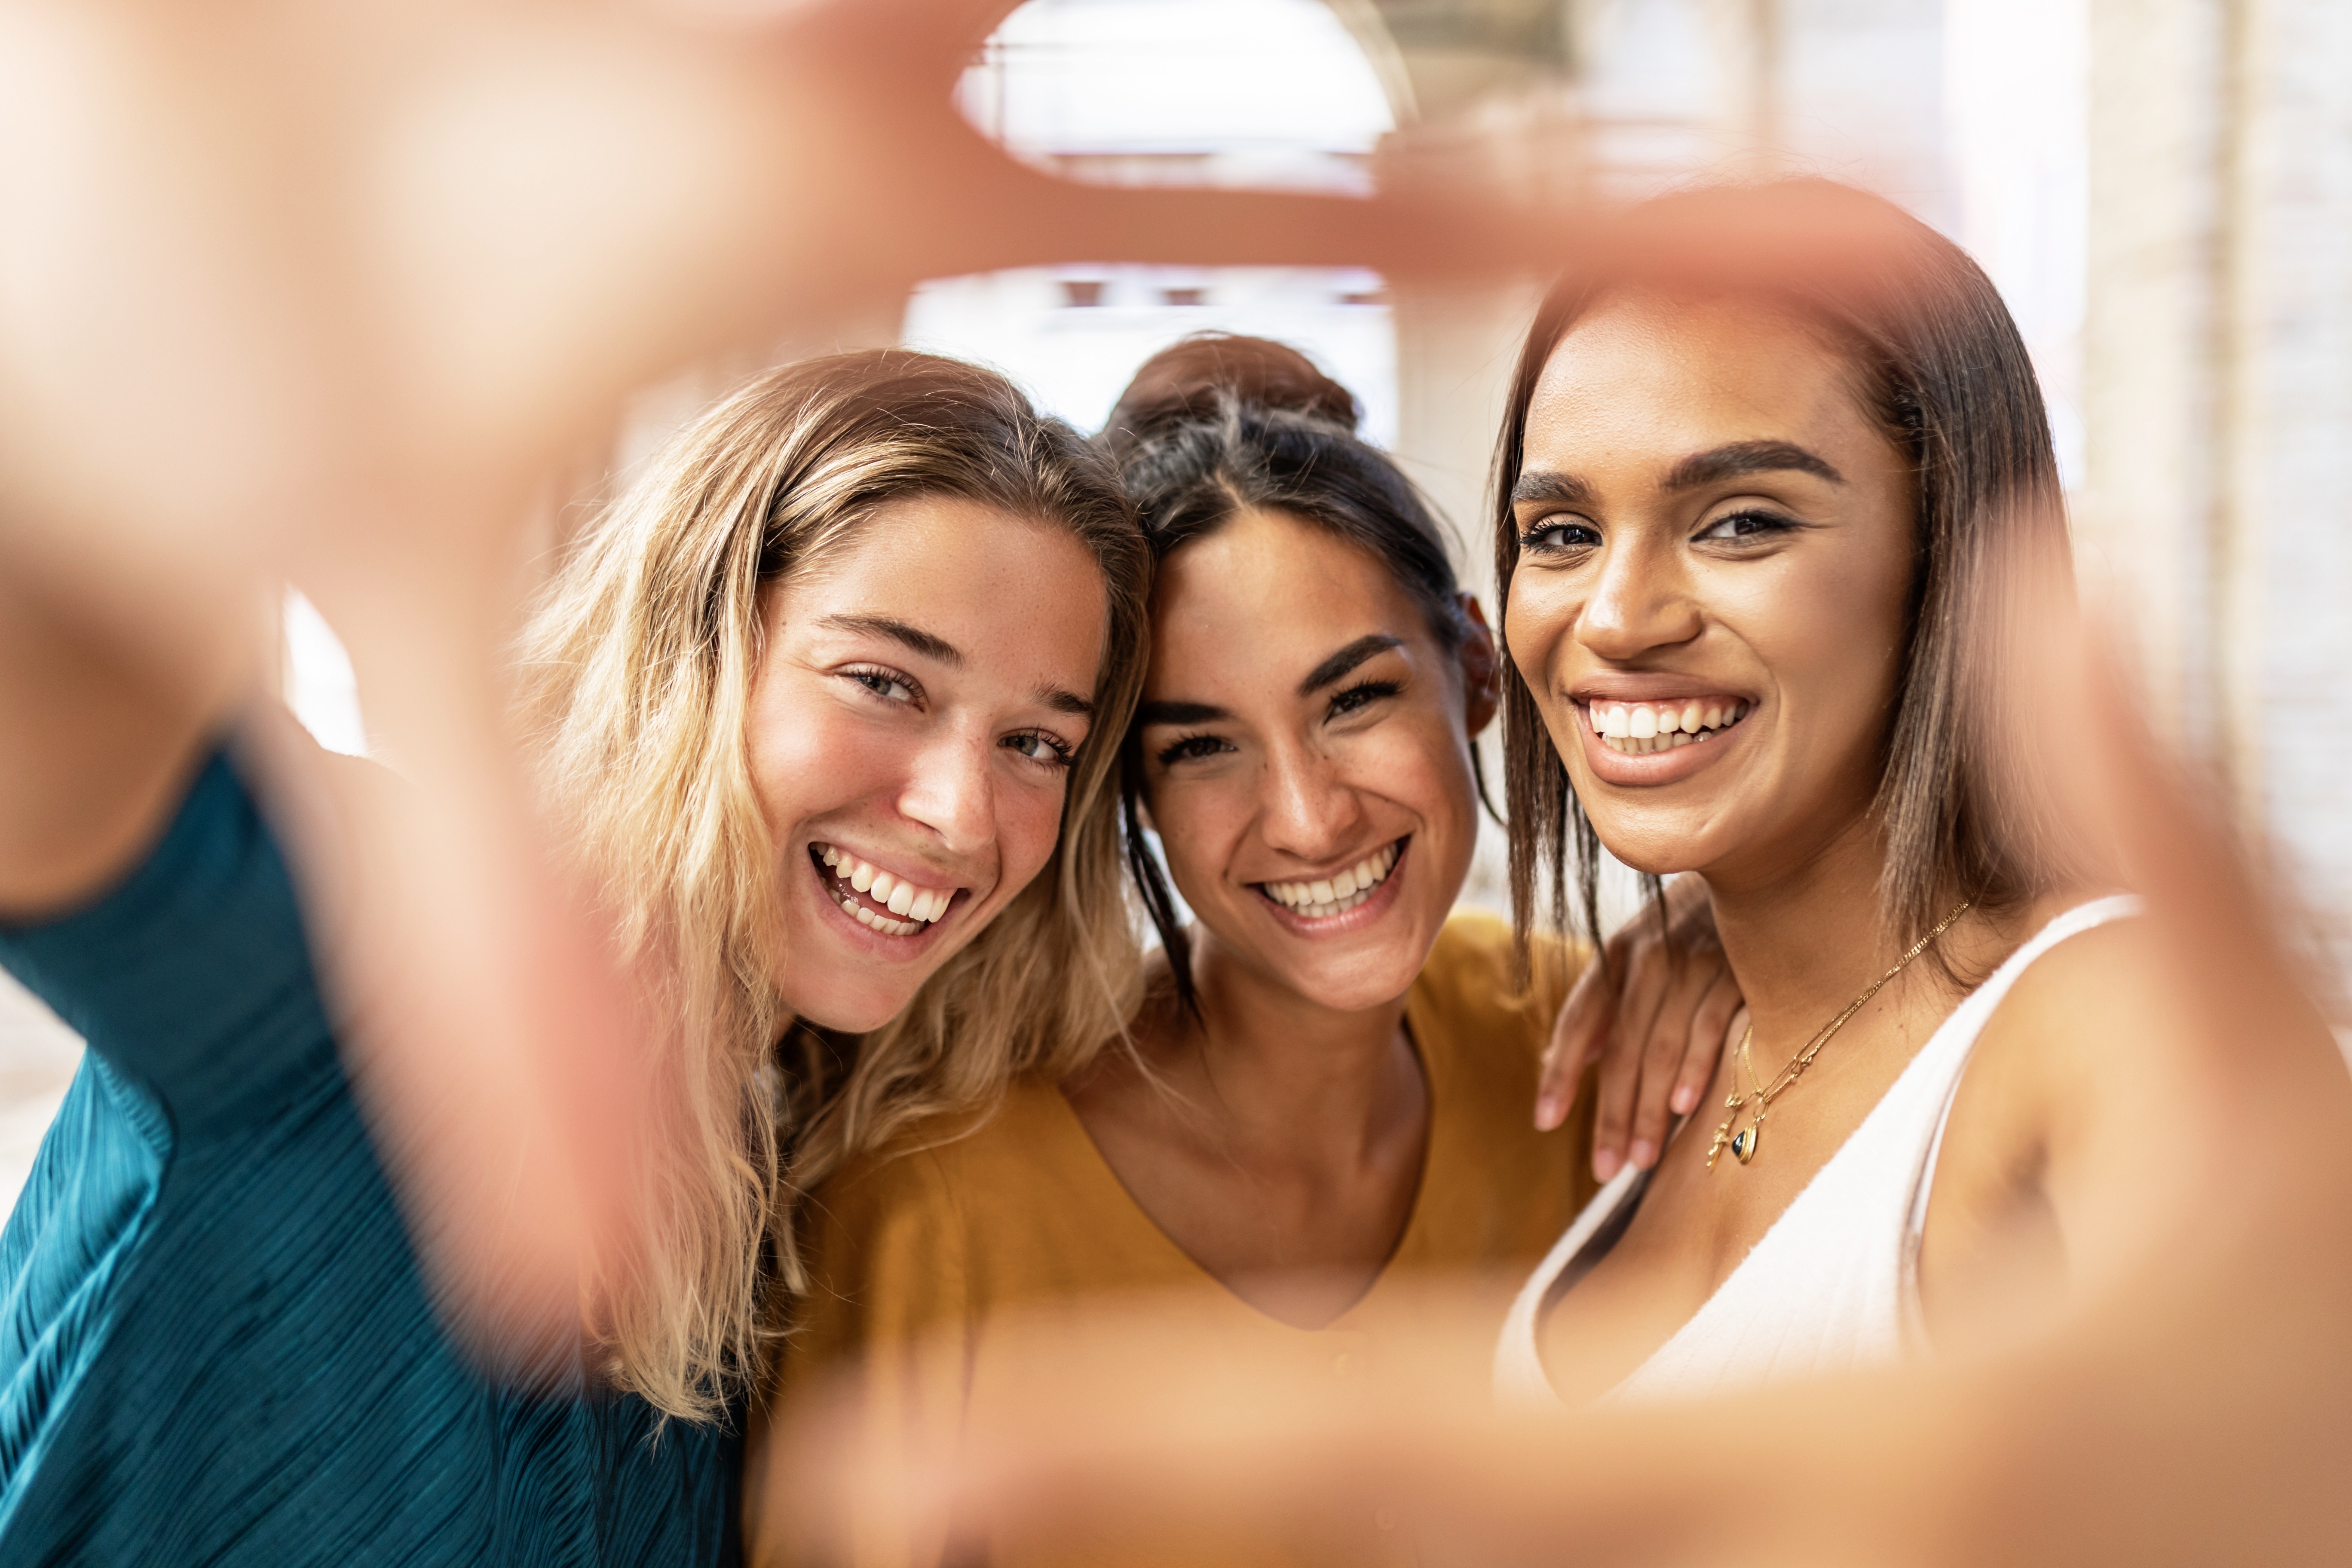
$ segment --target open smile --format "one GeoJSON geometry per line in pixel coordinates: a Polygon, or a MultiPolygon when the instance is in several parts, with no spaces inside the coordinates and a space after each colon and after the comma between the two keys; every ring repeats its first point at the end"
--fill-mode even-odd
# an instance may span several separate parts
{"type": "Polygon", "coordinates": [[[1650,701],[1593,700],[1587,705],[1587,721],[1594,735],[1610,750],[1626,755],[1643,755],[1707,742],[1741,721],[1754,709],[1754,703],[1729,695],[1650,701]]]}
{"type": "Polygon", "coordinates": [[[808,851],[825,891],[835,903],[861,925],[885,937],[916,938],[944,918],[954,905],[962,889],[930,888],[902,879],[839,847],[813,841],[808,851]]]}
{"type": "Polygon", "coordinates": [[[1401,838],[1328,876],[1294,880],[1267,881],[1251,884],[1259,894],[1296,921],[1329,921],[1363,908],[1389,884],[1402,857],[1409,837],[1401,838]]]}

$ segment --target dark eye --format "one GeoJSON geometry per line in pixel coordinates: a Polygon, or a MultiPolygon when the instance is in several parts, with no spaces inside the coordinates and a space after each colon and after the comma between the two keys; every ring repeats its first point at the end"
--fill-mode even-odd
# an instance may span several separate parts
{"type": "Polygon", "coordinates": [[[1396,681],[1375,680],[1362,682],[1343,690],[1332,698],[1329,717],[1336,718],[1361,710],[1381,700],[1397,695],[1402,689],[1396,681]]]}
{"type": "Polygon", "coordinates": [[[1695,537],[1699,540],[1720,542],[1755,541],[1791,531],[1802,526],[1794,520],[1772,511],[1750,508],[1731,513],[1716,520],[1695,537]]]}
{"type": "Polygon", "coordinates": [[[1185,762],[1198,760],[1234,749],[1221,737],[1212,734],[1194,734],[1181,737],[1159,751],[1156,754],[1157,763],[1163,767],[1185,762]]]}
{"type": "Polygon", "coordinates": [[[1523,553],[1536,556],[1570,554],[1597,546],[1601,542],[1599,531],[1586,521],[1569,517],[1547,517],[1528,525],[1519,535],[1518,545],[1523,553]]]}
{"type": "Polygon", "coordinates": [[[1059,738],[1045,731],[1024,731],[1006,736],[1000,744],[1032,761],[1052,768],[1068,768],[1074,757],[1074,749],[1059,738]]]}

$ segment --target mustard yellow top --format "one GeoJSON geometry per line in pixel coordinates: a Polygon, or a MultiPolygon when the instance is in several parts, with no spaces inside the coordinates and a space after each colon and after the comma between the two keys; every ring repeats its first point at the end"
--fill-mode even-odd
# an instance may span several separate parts
{"type": "MultiPolygon", "coordinates": [[[[747,1552],[753,1564],[787,1562],[762,1499],[771,1451],[763,1429],[830,1373],[846,1373],[867,1441],[910,1446],[947,1440],[1013,1375],[1001,1319],[1007,1310],[1118,1292],[1182,1292],[1212,1337],[1247,1336],[1264,1352],[1328,1357],[1337,1376],[1365,1362],[1384,1336],[1412,1331],[1415,1276],[1477,1276],[1498,1330],[1514,1289],[1591,1194],[1590,1114],[1550,1134],[1531,1125],[1538,1059],[1576,963],[1539,962],[1537,983],[1523,993],[1513,985],[1509,927],[1490,914],[1459,914],[1449,920],[1406,1001],[1406,1024],[1425,1073],[1431,1113],[1422,1180],[1396,1252],[1363,1296],[1328,1327],[1305,1331],[1267,1316],[1228,1290],[1158,1228],[1120,1184],[1055,1082],[1020,1080],[995,1111],[961,1137],[934,1124],[845,1166],[810,1197],[803,1232],[812,1275],[767,1420],[755,1415],[746,1474],[747,1552]]],[[[940,1552],[879,1526],[852,1553],[856,1568],[933,1568],[940,1552]]],[[[1291,1559],[1265,1543],[1222,1542],[1158,1557],[1160,1562],[1280,1563],[1291,1559]]],[[[991,1568],[1024,1568],[1043,1559],[999,1540],[987,1553],[991,1568]]]]}

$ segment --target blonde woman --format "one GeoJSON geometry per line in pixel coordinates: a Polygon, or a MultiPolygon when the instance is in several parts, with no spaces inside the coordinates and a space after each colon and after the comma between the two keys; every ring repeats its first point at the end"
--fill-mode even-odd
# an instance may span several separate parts
{"type": "Polygon", "coordinates": [[[0,1360],[0,1553],[12,1561],[719,1563],[730,1557],[737,1459],[725,1415],[754,1362],[770,1258],[791,1272],[791,1194],[919,1113],[979,1105],[1011,1072],[1073,1061],[1127,1016],[1137,960],[1122,900],[1110,753],[1139,685],[1147,552],[1111,476],[1082,443],[994,375],[940,359],[890,353],[826,360],[767,375],[701,419],[592,530],[562,568],[528,638],[525,687],[551,807],[679,1026],[647,1044],[649,1073],[686,1131],[646,1204],[655,1244],[593,1304],[598,1342],[572,1396],[502,1388],[468,1366],[446,1335],[346,1079],[292,883],[214,713],[177,707],[30,611],[1,617],[0,759],[11,799],[38,805],[0,842],[0,960],[85,1034],[91,1048],[0,1246],[11,1310],[0,1360]]]}

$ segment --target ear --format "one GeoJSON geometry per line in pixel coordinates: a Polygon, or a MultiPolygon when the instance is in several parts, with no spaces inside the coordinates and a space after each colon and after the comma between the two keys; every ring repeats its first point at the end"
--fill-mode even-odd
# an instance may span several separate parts
{"type": "Polygon", "coordinates": [[[1495,719],[1499,700],[1499,656],[1481,605],[1474,595],[1461,594],[1460,602],[1469,626],[1458,654],[1465,697],[1467,733],[1474,738],[1484,731],[1495,719]]]}

